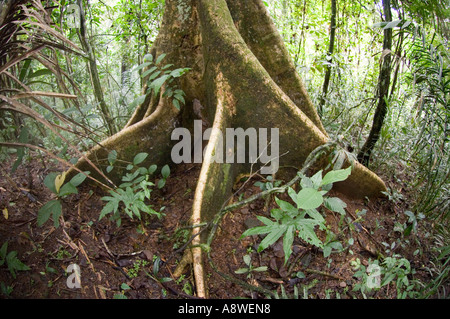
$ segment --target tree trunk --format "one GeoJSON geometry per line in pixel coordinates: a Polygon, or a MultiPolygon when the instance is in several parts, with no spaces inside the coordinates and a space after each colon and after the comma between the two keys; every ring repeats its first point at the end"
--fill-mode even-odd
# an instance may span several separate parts
{"type": "MultiPolygon", "coordinates": [[[[163,165],[171,162],[170,154],[174,143],[171,139],[171,134],[175,127],[181,126],[194,130],[194,105],[202,105],[205,119],[213,129],[204,153],[203,162],[194,198],[191,221],[193,225],[209,221],[219,212],[230,196],[233,185],[238,175],[250,172],[250,163],[221,163],[211,160],[222,151],[224,155],[228,150],[220,149],[223,145],[220,132],[225,132],[227,128],[279,128],[279,175],[288,172],[283,166],[301,167],[307,157],[315,148],[328,142],[327,134],[296,70],[292,60],[262,1],[258,0],[241,1],[227,0],[167,0],[161,30],[151,51],[154,57],[166,52],[165,63],[171,63],[178,67],[190,67],[191,71],[179,79],[179,85],[186,94],[186,104],[179,110],[173,106],[169,99],[151,96],[139,106],[124,129],[91,150],[87,156],[101,166],[108,166],[106,159],[109,151],[116,150],[122,160],[131,161],[137,152],[148,152],[147,164],[163,165]]],[[[355,163],[352,174],[347,181],[334,185],[347,194],[358,197],[379,196],[386,189],[382,180],[359,163],[355,163]]],[[[206,296],[202,259],[202,251],[198,246],[204,239],[197,236],[192,243],[194,247],[192,251],[198,296],[206,296]]],[[[82,160],[77,164],[80,169],[89,170],[87,163],[82,160]]],[[[199,228],[195,227],[192,234],[198,234],[199,228]]]]}
{"type": "MultiPolygon", "coordinates": [[[[387,102],[389,98],[389,92],[391,72],[391,63],[392,33],[392,28],[384,29],[384,39],[383,46],[382,61],[378,83],[378,104],[374,116],[372,127],[368,137],[357,157],[359,162],[366,166],[368,166],[373,149],[380,136],[381,129],[382,129],[385,117],[387,113],[387,102]]],[[[392,17],[390,4],[390,0],[383,0],[383,8],[386,22],[392,21],[392,17]]]]}
{"type": "Polygon", "coordinates": [[[329,64],[327,64],[326,69],[325,77],[322,90],[322,94],[320,98],[318,109],[320,116],[322,115],[323,111],[323,106],[324,106],[328,90],[330,80],[331,76],[331,71],[332,55],[334,51],[334,47],[336,28],[336,4],[337,0],[331,0],[331,11],[330,34],[330,41],[326,59],[329,64]]]}
{"type": "Polygon", "coordinates": [[[88,68],[95,97],[100,109],[100,111],[109,134],[112,135],[118,132],[116,128],[108,107],[104,99],[104,96],[99,77],[96,59],[93,49],[86,34],[86,22],[84,10],[82,0],[78,0],[78,5],[80,9],[80,27],[78,35],[84,51],[88,54],[88,68]]]}

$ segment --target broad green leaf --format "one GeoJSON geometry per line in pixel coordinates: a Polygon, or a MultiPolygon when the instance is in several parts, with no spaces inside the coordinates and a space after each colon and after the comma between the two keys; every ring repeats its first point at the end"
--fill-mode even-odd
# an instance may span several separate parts
{"type": "Polygon", "coordinates": [[[299,209],[309,210],[310,209],[315,209],[319,207],[323,202],[323,196],[316,190],[312,188],[303,188],[297,195],[295,201],[299,209]]]}
{"type": "Polygon", "coordinates": [[[145,71],[141,76],[143,78],[144,78],[155,71],[158,68],[155,66],[145,71]]]}
{"type": "Polygon", "coordinates": [[[318,224],[322,223],[326,222],[325,221],[322,215],[315,209],[310,209],[306,210],[306,212],[308,215],[309,216],[315,220],[318,224]]]}
{"type": "Polygon", "coordinates": [[[266,235],[266,236],[261,242],[258,248],[258,252],[260,252],[267,248],[273,244],[286,232],[287,226],[285,225],[279,225],[279,224],[275,226],[271,226],[271,232],[266,235]]]}
{"type": "Polygon", "coordinates": [[[337,182],[346,180],[351,173],[351,166],[349,166],[349,167],[345,169],[335,170],[328,172],[324,177],[321,183],[321,186],[337,182]]]}
{"type": "Polygon", "coordinates": [[[6,263],[7,261],[8,268],[14,279],[16,278],[16,271],[19,270],[25,271],[26,270],[30,270],[30,267],[29,267],[20,261],[17,257],[17,251],[11,251],[6,257],[6,263]]]}
{"type": "Polygon", "coordinates": [[[55,224],[59,224],[58,219],[62,212],[62,208],[61,203],[59,200],[55,199],[48,202],[43,206],[39,209],[37,219],[38,226],[42,226],[45,222],[47,222],[51,215],[53,216],[55,224]]]}
{"type": "Polygon", "coordinates": [[[247,268],[240,268],[234,272],[237,274],[245,274],[249,272],[249,269],[247,268]]]}
{"type": "Polygon", "coordinates": [[[164,179],[168,179],[167,178],[170,174],[170,169],[169,165],[166,165],[162,168],[161,173],[164,179]]]}
{"type": "Polygon", "coordinates": [[[184,105],[185,104],[185,100],[182,94],[175,94],[174,98],[179,101],[184,105]]]}
{"type": "Polygon", "coordinates": [[[81,172],[74,176],[70,181],[71,184],[76,187],[80,185],[87,177],[86,175],[89,175],[90,173],[89,171],[85,171],[84,173],[81,172]]]}
{"type": "Polygon", "coordinates": [[[146,95],[142,95],[138,97],[130,103],[130,108],[134,108],[139,105],[143,103],[145,101],[146,95]]]}
{"type": "Polygon", "coordinates": [[[322,179],[322,170],[321,170],[318,172],[310,178],[311,182],[313,183],[313,187],[314,189],[318,189],[321,185],[322,179]]]}
{"type": "Polygon", "coordinates": [[[152,83],[149,81],[152,81],[156,78],[161,74],[161,71],[157,71],[153,73],[148,79],[149,82],[152,83]]]}
{"type": "Polygon", "coordinates": [[[175,108],[177,108],[179,111],[181,108],[179,101],[177,99],[173,99],[172,102],[175,108]]]}
{"type": "Polygon", "coordinates": [[[330,210],[336,212],[340,213],[341,215],[345,215],[346,213],[344,208],[348,207],[347,206],[346,203],[339,198],[335,197],[329,197],[324,199],[324,206],[330,210]]]}
{"type": "Polygon", "coordinates": [[[141,64],[134,69],[134,71],[138,71],[144,68],[153,64],[152,62],[145,62],[141,64]]]}
{"type": "Polygon", "coordinates": [[[387,24],[383,29],[388,29],[396,27],[402,20],[396,20],[392,21],[388,23],[387,24]]]}
{"type": "Polygon", "coordinates": [[[148,168],[148,174],[152,174],[156,171],[157,167],[158,166],[154,164],[152,165],[148,168]]]}
{"type": "Polygon", "coordinates": [[[378,27],[383,27],[387,25],[387,22],[381,22],[377,23],[373,24],[372,28],[373,27],[375,28],[378,27]]]}
{"type": "Polygon", "coordinates": [[[156,60],[155,63],[156,64],[158,64],[165,58],[166,54],[164,53],[160,55],[159,55],[156,60]]]}
{"type": "Polygon", "coordinates": [[[161,70],[165,70],[173,66],[173,64],[168,64],[164,65],[161,69],[161,70]]]}
{"type": "Polygon", "coordinates": [[[45,186],[51,190],[54,194],[57,194],[57,192],[55,188],[55,179],[59,174],[56,172],[51,172],[45,177],[44,182],[43,182],[45,186]]]}
{"type": "Polygon", "coordinates": [[[129,287],[126,283],[122,283],[121,285],[121,289],[123,290],[127,290],[131,289],[130,286],[129,287]]]}
{"type": "Polygon", "coordinates": [[[303,176],[302,177],[300,182],[300,186],[303,188],[314,188],[314,185],[312,181],[309,177],[303,176]]]}
{"type": "Polygon", "coordinates": [[[160,179],[157,184],[157,187],[160,189],[164,187],[166,183],[166,180],[164,179],[160,179]]]}
{"type": "Polygon", "coordinates": [[[243,258],[244,263],[248,265],[249,266],[250,266],[251,260],[251,256],[249,255],[244,255],[243,258]]]}
{"type": "Polygon", "coordinates": [[[152,62],[153,60],[153,55],[151,54],[146,54],[144,57],[144,61],[152,62]]]}
{"type": "Polygon", "coordinates": [[[307,242],[320,248],[322,248],[323,244],[321,240],[319,239],[314,231],[314,227],[316,224],[306,219],[302,219],[296,223],[297,228],[298,232],[298,236],[307,242]]]}
{"type": "Polygon", "coordinates": [[[275,208],[271,210],[271,215],[274,219],[278,221],[282,218],[284,214],[283,215],[283,210],[281,209],[275,208]]]}
{"type": "Polygon", "coordinates": [[[134,157],[133,162],[134,163],[132,164],[137,165],[141,163],[147,158],[148,154],[148,153],[143,152],[138,154],[134,157]]]}
{"type": "Polygon", "coordinates": [[[154,91],[155,95],[157,95],[159,93],[160,89],[165,82],[169,77],[169,75],[164,75],[156,79],[151,83],[150,88],[152,88],[154,91]]]}
{"type": "Polygon", "coordinates": [[[42,76],[45,75],[50,75],[54,74],[48,69],[44,69],[46,68],[38,70],[37,71],[33,73],[28,76],[29,79],[36,77],[42,76]]]}
{"type": "Polygon", "coordinates": [[[170,76],[176,78],[181,76],[186,73],[186,72],[190,70],[190,68],[178,68],[180,69],[173,70],[170,74],[170,76]]]}
{"type": "MultiPolygon", "coordinates": [[[[284,212],[288,213],[291,217],[295,217],[298,213],[298,209],[289,203],[276,197],[275,196],[275,200],[277,204],[284,212]]],[[[288,191],[289,193],[290,196],[292,192],[296,195],[294,190],[290,188],[288,191]]]]}
{"type": "Polygon", "coordinates": [[[118,155],[116,150],[113,150],[108,153],[108,161],[110,165],[112,165],[116,162],[117,158],[117,154],[118,155]]]}
{"type": "Polygon", "coordinates": [[[290,225],[287,229],[285,234],[283,238],[283,250],[285,255],[285,259],[284,263],[286,264],[292,252],[292,246],[294,239],[294,233],[295,229],[294,225],[290,225]]]}
{"type": "Polygon", "coordinates": [[[29,75],[29,68],[32,60],[30,59],[26,59],[23,64],[23,65],[20,69],[19,79],[22,83],[23,82],[28,72],[29,75]]]}
{"type": "Polygon", "coordinates": [[[60,197],[65,196],[71,194],[77,194],[78,192],[77,188],[71,183],[70,182],[65,184],[64,184],[59,191],[59,195],[60,197]]]}
{"type": "MultiPolygon", "coordinates": [[[[114,211],[115,211],[116,204],[113,198],[112,197],[108,197],[112,199],[112,200],[107,203],[103,208],[100,214],[99,219],[100,220],[105,216],[110,213],[114,211]]],[[[103,197],[102,200],[104,200],[103,197]]]]}

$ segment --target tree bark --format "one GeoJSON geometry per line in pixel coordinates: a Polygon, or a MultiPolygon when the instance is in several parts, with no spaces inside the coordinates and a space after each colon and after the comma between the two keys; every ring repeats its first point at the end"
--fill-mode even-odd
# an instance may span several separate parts
{"type": "MultiPolygon", "coordinates": [[[[379,139],[387,111],[388,104],[391,72],[391,64],[392,32],[392,28],[384,29],[384,35],[382,59],[382,64],[381,64],[377,90],[378,94],[378,104],[374,116],[371,130],[367,139],[357,156],[359,162],[366,166],[369,165],[371,155],[376,143],[379,139]]],[[[390,4],[390,0],[383,0],[383,8],[386,23],[392,21],[392,17],[390,4]]]]}
{"type": "MultiPolygon", "coordinates": [[[[169,99],[150,95],[145,102],[138,107],[123,130],[92,149],[87,156],[100,166],[107,167],[107,153],[115,149],[122,160],[131,161],[136,153],[143,151],[149,153],[146,164],[164,165],[171,162],[170,154],[174,143],[170,138],[174,128],[180,126],[193,130],[194,105],[200,103],[203,108],[203,116],[213,129],[206,147],[193,203],[191,223],[195,225],[212,220],[230,197],[232,188],[238,175],[248,173],[252,167],[254,173],[261,165],[252,166],[248,163],[219,163],[212,160],[222,147],[220,132],[225,132],[227,128],[279,128],[279,165],[301,167],[308,156],[315,148],[328,142],[328,137],[281,38],[261,0],[238,1],[230,0],[167,0],[161,30],[151,50],[154,57],[166,52],[165,63],[171,63],[178,67],[190,67],[191,71],[179,79],[179,85],[186,94],[186,104],[179,110],[174,107],[169,99]]],[[[359,163],[355,163],[353,171],[348,180],[334,185],[348,195],[359,197],[377,197],[386,189],[381,179],[359,163]]],[[[193,264],[198,296],[203,297],[207,295],[202,263],[202,250],[198,246],[205,238],[196,235],[192,243],[193,264]]],[[[89,170],[87,162],[82,160],[76,165],[83,170],[89,170]]],[[[288,175],[289,171],[281,169],[278,173],[288,175]]],[[[199,228],[195,227],[192,235],[198,234],[199,228]]],[[[324,157],[322,164],[318,169],[327,165],[324,157]]],[[[223,155],[229,150],[222,149],[223,155]]]]}

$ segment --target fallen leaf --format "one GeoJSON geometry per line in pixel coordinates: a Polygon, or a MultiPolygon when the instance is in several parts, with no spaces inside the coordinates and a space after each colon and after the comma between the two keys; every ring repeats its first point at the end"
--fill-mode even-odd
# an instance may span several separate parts
{"type": "Polygon", "coordinates": [[[3,215],[5,219],[8,219],[8,215],[9,217],[8,213],[8,209],[6,208],[5,207],[2,211],[3,215]]]}

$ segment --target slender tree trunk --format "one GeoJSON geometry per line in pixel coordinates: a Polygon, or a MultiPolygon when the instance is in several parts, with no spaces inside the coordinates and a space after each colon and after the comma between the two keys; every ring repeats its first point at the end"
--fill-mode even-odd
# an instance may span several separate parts
{"type": "Polygon", "coordinates": [[[334,52],[334,47],[336,28],[336,4],[337,0],[331,0],[331,12],[330,35],[330,41],[326,59],[329,64],[327,64],[326,69],[325,77],[323,85],[322,92],[318,108],[319,116],[322,116],[323,112],[323,106],[324,106],[328,90],[330,80],[331,76],[331,71],[332,55],[334,52]]]}
{"type": "Polygon", "coordinates": [[[80,11],[80,27],[78,35],[84,51],[88,54],[88,68],[95,97],[100,109],[101,114],[103,118],[105,124],[108,130],[109,135],[114,135],[117,131],[114,122],[104,98],[103,90],[101,84],[95,55],[92,47],[87,37],[86,26],[86,19],[82,0],[77,0],[80,11]]]}
{"type": "MultiPolygon", "coordinates": [[[[387,111],[389,95],[391,72],[392,67],[391,65],[392,57],[391,59],[392,37],[392,28],[384,29],[384,37],[382,59],[378,83],[377,93],[378,97],[378,104],[374,116],[372,127],[368,137],[357,157],[359,162],[366,166],[369,164],[370,158],[375,145],[379,139],[387,111]]],[[[388,22],[392,21],[392,16],[391,11],[390,0],[383,0],[383,6],[385,21],[388,22]]]]}

